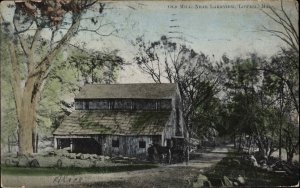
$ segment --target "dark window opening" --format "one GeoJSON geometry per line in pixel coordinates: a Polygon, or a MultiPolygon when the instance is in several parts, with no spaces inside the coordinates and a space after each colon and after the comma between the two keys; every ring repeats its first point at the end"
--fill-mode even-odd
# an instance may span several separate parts
{"type": "Polygon", "coordinates": [[[100,155],[101,153],[101,146],[95,139],[89,138],[74,138],[73,141],[73,152],[75,153],[92,154],[96,154],[100,155]]]}
{"type": "Polygon", "coordinates": [[[85,109],[89,109],[89,102],[87,101],[85,101],[85,109]]]}
{"type": "Polygon", "coordinates": [[[70,147],[70,144],[71,142],[69,138],[60,138],[62,139],[58,138],[57,141],[58,149],[62,149],[68,147],[70,147]]]}
{"type": "Polygon", "coordinates": [[[112,147],[119,147],[119,140],[112,140],[112,147]]]}
{"type": "Polygon", "coordinates": [[[144,141],[139,141],[139,148],[145,148],[146,146],[146,142],[144,141]]]}
{"type": "Polygon", "coordinates": [[[127,99],[116,99],[115,101],[114,99],[114,104],[113,109],[118,110],[130,110],[132,108],[132,104],[131,100],[127,99]]]}
{"type": "Polygon", "coordinates": [[[160,140],[159,136],[153,136],[152,139],[153,144],[160,144],[160,140]]]}
{"type": "Polygon", "coordinates": [[[172,145],[171,140],[172,139],[167,139],[167,147],[171,148],[172,147],[171,143],[172,145]]]}
{"type": "Polygon", "coordinates": [[[109,102],[109,109],[112,110],[114,109],[114,102],[115,101],[111,100],[109,102]]]}

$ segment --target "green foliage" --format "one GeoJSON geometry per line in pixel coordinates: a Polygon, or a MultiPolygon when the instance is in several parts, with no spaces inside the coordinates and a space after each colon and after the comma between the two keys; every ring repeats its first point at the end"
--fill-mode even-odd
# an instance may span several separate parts
{"type": "Polygon", "coordinates": [[[101,52],[93,51],[88,53],[84,51],[77,51],[77,53],[73,55],[68,58],[68,64],[73,67],[80,73],[80,77],[84,80],[85,83],[102,83],[109,84],[113,83],[116,79],[116,74],[119,69],[123,63],[123,59],[117,55],[118,51],[114,50],[115,51],[107,52],[101,52]]]}
{"type": "Polygon", "coordinates": [[[0,50],[1,56],[0,54],[1,60],[1,143],[7,143],[8,139],[9,138],[15,140],[17,127],[17,122],[18,122],[15,109],[15,103],[14,98],[12,94],[13,93],[12,89],[11,76],[12,68],[9,63],[10,59],[9,54],[8,44],[7,46],[8,41],[5,34],[0,30],[0,46],[1,52],[0,50]]]}
{"type": "Polygon", "coordinates": [[[210,95],[205,101],[198,106],[194,115],[192,119],[192,129],[196,135],[201,138],[212,138],[217,136],[221,136],[227,133],[224,126],[224,122],[222,120],[222,116],[219,114],[221,113],[223,108],[220,100],[216,97],[210,95]]]}
{"type": "Polygon", "coordinates": [[[216,69],[209,57],[203,53],[196,53],[193,49],[181,44],[172,41],[172,39],[166,36],[162,36],[159,41],[150,41],[146,42],[144,38],[141,37],[137,38],[134,44],[139,49],[134,59],[136,63],[143,72],[151,76],[154,82],[161,83],[165,80],[171,83],[177,83],[181,97],[183,116],[187,128],[193,137],[206,136],[202,133],[215,132],[215,122],[210,120],[218,119],[216,113],[213,112],[218,108],[214,105],[218,104],[216,96],[219,90],[217,86],[219,81],[216,69]]]}
{"type": "MultiPolygon", "coordinates": [[[[238,58],[231,60],[225,56],[223,57],[224,87],[226,106],[226,110],[223,114],[227,134],[232,135],[247,135],[255,138],[256,143],[260,150],[265,152],[264,156],[269,155],[278,148],[280,143],[284,136],[289,140],[294,140],[291,138],[298,138],[297,134],[284,133],[287,135],[282,135],[282,130],[288,130],[287,127],[291,124],[296,125],[295,117],[297,117],[298,107],[298,102],[299,97],[297,93],[297,84],[299,80],[299,73],[294,69],[298,61],[295,54],[288,50],[284,50],[268,60],[253,54],[248,58],[238,58]]],[[[294,146],[300,143],[294,142],[294,146]]]]}
{"type": "Polygon", "coordinates": [[[76,49],[72,49],[67,51],[69,55],[66,58],[66,52],[59,55],[56,59],[56,63],[51,73],[50,73],[48,82],[45,87],[41,101],[38,110],[39,114],[38,119],[39,124],[41,124],[42,132],[46,132],[49,136],[53,130],[58,127],[65,115],[69,115],[74,105],[74,97],[84,83],[89,83],[89,79],[91,78],[92,83],[113,83],[116,79],[116,74],[120,67],[123,61],[123,59],[117,55],[118,51],[106,52],[99,52],[93,51],[90,53],[76,49]]]}
{"type": "MultiPolygon", "coordinates": [[[[242,59],[237,59],[231,62],[233,65],[231,69],[227,69],[227,81],[224,85],[226,86],[227,96],[229,100],[227,106],[228,110],[228,114],[227,119],[229,125],[228,129],[228,133],[235,134],[244,134],[254,136],[262,137],[275,138],[276,133],[274,127],[278,127],[278,123],[276,123],[276,110],[273,108],[267,105],[271,100],[266,97],[265,88],[262,84],[264,80],[261,73],[260,73],[259,69],[266,61],[262,58],[258,57],[253,53],[250,58],[242,59]]],[[[273,143],[277,140],[273,139],[273,143]]]]}
{"type": "MultiPolygon", "coordinates": [[[[123,61],[123,59],[117,55],[118,51],[106,52],[92,52],[91,54],[73,48],[69,48],[58,54],[53,63],[53,68],[44,87],[37,111],[37,115],[38,133],[42,136],[50,136],[53,130],[59,126],[64,116],[69,114],[74,105],[74,100],[75,95],[88,77],[94,77],[93,83],[113,83],[116,79],[117,73],[123,61]],[[80,60],[84,60],[82,64],[80,60]]],[[[16,139],[17,137],[16,131],[18,126],[14,97],[12,94],[12,70],[9,57],[9,51],[7,48],[7,40],[3,40],[5,36],[1,33],[1,61],[2,64],[1,69],[1,103],[2,101],[1,110],[1,143],[6,143],[9,137],[16,139]]],[[[18,55],[18,62],[20,63],[24,62],[21,58],[23,57],[18,55]]]]}

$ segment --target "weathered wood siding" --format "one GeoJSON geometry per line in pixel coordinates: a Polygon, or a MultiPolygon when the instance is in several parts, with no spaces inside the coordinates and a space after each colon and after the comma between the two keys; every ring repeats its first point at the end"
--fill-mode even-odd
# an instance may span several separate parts
{"type": "Polygon", "coordinates": [[[71,147],[74,152],[78,146],[77,144],[79,140],[84,138],[87,139],[92,139],[99,143],[99,148],[90,148],[91,152],[87,153],[93,153],[93,151],[98,151],[99,149],[103,150],[101,152],[102,155],[111,156],[120,156],[120,155],[124,156],[135,157],[144,159],[148,156],[147,151],[150,145],[154,143],[158,143],[162,146],[162,137],[158,135],[154,136],[129,136],[109,135],[91,135],[87,136],[73,136],[69,137],[67,136],[63,136],[55,137],[55,142],[58,142],[55,149],[60,149],[64,147],[71,147]],[[118,140],[118,147],[113,147],[113,140],[118,140]],[[138,142],[144,142],[142,145],[138,142]],[[140,146],[145,146],[141,148],[140,146]],[[64,142],[69,141],[66,143],[64,142]]]}
{"type": "Polygon", "coordinates": [[[152,110],[159,110],[171,110],[172,108],[172,100],[170,99],[156,99],[158,100],[152,99],[78,99],[76,100],[75,101],[75,109],[78,110],[152,110]]]}
{"type": "Polygon", "coordinates": [[[176,94],[170,99],[125,99],[127,98],[119,99],[75,99],[75,110],[121,110],[132,111],[136,110],[141,111],[171,111],[170,116],[167,122],[164,126],[164,129],[161,135],[154,136],[150,135],[134,135],[130,136],[110,135],[97,135],[75,136],[67,135],[60,137],[56,137],[61,139],[68,138],[72,138],[72,139],[88,137],[95,140],[99,145],[102,155],[115,156],[121,155],[142,158],[147,158],[147,151],[151,143],[157,143],[163,146],[170,145],[171,141],[175,138],[182,138],[188,134],[185,132],[184,125],[183,112],[181,104],[181,100],[178,88],[177,87],[176,94]],[[143,147],[140,147],[140,141],[143,147]]]}
{"type": "Polygon", "coordinates": [[[154,142],[160,142],[161,144],[161,136],[123,136],[110,135],[102,137],[102,152],[104,155],[113,156],[120,156],[118,155],[126,156],[142,158],[146,158],[147,156],[147,148],[148,150],[150,144],[154,142]],[[119,146],[117,147],[113,147],[113,140],[118,140],[119,142],[119,146]],[[144,142],[145,146],[144,148],[141,148],[139,142],[144,142]]]}
{"type": "Polygon", "coordinates": [[[184,129],[185,124],[184,126],[183,112],[181,104],[181,99],[179,93],[173,100],[173,108],[175,115],[175,125],[174,129],[175,133],[174,135],[178,137],[183,137],[184,129]]]}
{"type": "Polygon", "coordinates": [[[184,124],[183,113],[180,102],[180,97],[178,93],[173,99],[172,102],[172,109],[168,122],[167,122],[162,136],[163,140],[163,146],[166,146],[167,144],[167,140],[171,139],[173,137],[181,137],[185,136],[183,135],[184,129],[183,131],[184,124]]]}

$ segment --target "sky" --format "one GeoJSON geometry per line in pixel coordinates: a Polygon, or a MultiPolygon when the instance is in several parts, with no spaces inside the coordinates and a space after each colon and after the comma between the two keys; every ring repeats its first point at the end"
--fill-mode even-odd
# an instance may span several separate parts
{"type": "MultiPolygon", "coordinates": [[[[99,49],[104,48],[119,49],[121,56],[131,63],[136,50],[131,44],[132,40],[139,36],[144,36],[146,40],[152,41],[159,40],[162,35],[166,35],[172,37],[182,37],[186,40],[178,40],[177,42],[184,44],[192,48],[196,51],[205,53],[215,60],[219,60],[224,53],[232,58],[239,56],[245,56],[250,53],[257,53],[263,56],[269,56],[273,55],[286,45],[282,41],[266,32],[261,31],[263,27],[282,30],[272,20],[265,15],[262,10],[269,12],[268,6],[275,6],[275,8],[280,8],[279,1],[198,1],[194,2],[142,2],[142,4],[135,2],[124,2],[112,3],[107,6],[114,8],[107,11],[107,18],[114,21],[121,30],[117,37],[112,36],[103,38],[101,42],[92,39],[89,44],[90,48],[99,49]],[[170,26],[180,26],[175,28],[170,28],[170,26]],[[180,32],[175,34],[170,34],[170,32],[180,32]]],[[[152,82],[148,77],[142,76],[135,66],[128,66],[120,73],[119,82],[131,82],[135,81],[142,82],[152,82]]],[[[284,1],[284,6],[296,26],[298,21],[297,12],[293,1],[284,1]]]]}
{"type": "MultiPolygon", "coordinates": [[[[144,35],[147,40],[158,40],[160,36],[168,34],[169,31],[177,31],[182,33],[173,35],[174,36],[182,36],[186,38],[187,42],[180,41],[193,48],[197,51],[201,51],[209,55],[214,55],[218,57],[225,53],[230,56],[244,55],[246,53],[256,51],[264,55],[269,55],[273,54],[283,45],[281,41],[267,33],[258,31],[264,26],[268,28],[277,28],[271,20],[267,18],[265,14],[258,8],[237,8],[248,5],[260,6],[265,3],[249,1],[231,2],[222,1],[212,2],[205,1],[203,2],[179,2],[175,3],[161,2],[143,2],[144,5],[134,9],[128,8],[128,3],[117,3],[110,6],[119,8],[110,12],[109,16],[117,23],[124,23],[126,18],[128,26],[120,35],[123,35],[124,40],[117,38],[107,37],[100,46],[119,46],[129,45],[129,41],[135,39],[137,36],[144,35]],[[234,8],[210,8],[218,5],[236,6],[234,8]],[[180,26],[176,30],[169,27],[173,25],[180,26]],[[180,8],[180,5],[191,6],[191,8],[180,8]],[[208,8],[194,8],[197,6],[208,6],[208,8]],[[169,8],[170,5],[177,5],[177,8],[169,8]],[[134,24],[134,27],[129,27],[134,24]],[[171,20],[177,20],[172,22],[171,20]]],[[[285,2],[289,13],[297,14],[291,11],[294,4],[285,2]]],[[[96,48],[100,45],[96,43],[89,43],[96,48]]],[[[130,7],[135,7],[135,3],[130,7]]],[[[129,57],[131,54],[127,54],[129,57]]]]}
{"type": "MultiPolygon", "coordinates": [[[[138,37],[143,35],[147,42],[159,40],[162,35],[166,35],[170,37],[183,37],[185,40],[177,40],[177,42],[184,44],[198,52],[202,52],[208,55],[214,60],[219,60],[224,53],[232,58],[239,56],[245,56],[250,53],[257,53],[260,55],[269,57],[279,51],[281,47],[286,46],[283,42],[269,33],[260,31],[264,27],[274,29],[281,29],[269,18],[264,14],[262,10],[269,11],[267,7],[272,5],[276,8],[280,8],[280,3],[276,0],[263,1],[259,0],[255,1],[247,0],[241,1],[181,1],[177,2],[161,1],[154,1],[108,2],[105,11],[104,23],[111,22],[119,32],[112,36],[103,37],[87,32],[83,32],[73,38],[73,42],[86,42],[86,47],[97,50],[119,50],[119,55],[125,59],[127,63],[133,63],[133,58],[137,50],[130,43],[138,37]],[[172,28],[169,26],[179,26],[172,28]],[[171,31],[176,33],[168,33],[171,31]]],[[[138,82],[152,82],[148,77],[144,75],[133,65],[128,65],[124,70],[120,71],[118,81],[119,83],[138,82]]],[[[296,26],[298,21],[297,12],[294,1],[284,1],[284,6],[286,11],[292,19],[296,26]]],[[[113,29],[109,26],[102,29],[103,34],[110,32],[113,29]]],[[[5,8],[1,7],[2,12],[5,8]]]]}

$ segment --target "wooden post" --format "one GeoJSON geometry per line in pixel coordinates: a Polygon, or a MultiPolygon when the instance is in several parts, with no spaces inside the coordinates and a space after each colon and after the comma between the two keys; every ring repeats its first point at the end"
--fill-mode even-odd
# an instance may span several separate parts
{"type": "Polygon", "coordinates": [[[74,148],[73,143],[73,139],[71,137],[70,142],[71,154],[73,151],[73,146],[74,148]]]}
{"type": "Polygon", "coordinates": [[[32,134],[32,143],[33,153],[35,153],[35,145],[36,147],[35,142],[36,138],[35,137],[35,131],[33,131],[32,134]]]}
{"type": "Polygon", "coordinates": [[[11,153],[11,148],[9,136],[8,138],[8,152],[11,153]]]}
{"type": "Polygon", "coordinates": [[[186,158],[186,165],[190,164],[189,163],[189,148],[190,138],[188,135],[188,139],[187,143],[188,141],[186,148],[186,152],[185,150],[186,154],[185,152],[186,158]]]}
{"type": "Polygon", "coordinates": [[[35,150],[36,148],[35,153],[38,153],[38,140],[39,138],[37,132],[36,134],[36,141],[35,145],[36,143],[35,150]]]}
{"type": "Polygon", "coordinates": [[[58,149],[57,139],[58,138],[54,137],[54,149],[58,149]]]}

